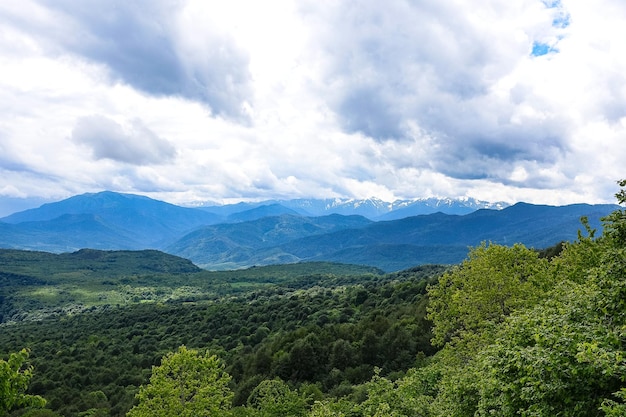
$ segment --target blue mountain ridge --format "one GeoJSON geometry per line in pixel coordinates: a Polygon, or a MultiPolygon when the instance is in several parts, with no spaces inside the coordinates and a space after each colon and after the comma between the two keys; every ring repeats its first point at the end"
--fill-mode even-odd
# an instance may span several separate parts
{"type": "Polygon", "coordinates": [[[477,200],[472,198],[456,199],[444,198],[446,199],[431,198],[404,200],[398,200],[391,202],[386,202],[376,198],[360,199],[336,198],[332,199],[302,199],[280,200],[268,200],[260,202],[243,202],[227,205],[213,205],[202,203],[196,207],[225,217],[246,210],[269,206],[286,208],[298,214],[312,217],[330,214],[361,215],[372,220],[392,220],[411,216],[441,212],[448,214],[467,214],[481,208],[500,209],[507,207],[508,203],[500,202],[493,203],[477,200]]]}
{"type": "MultiPolygon", "coordinates": [[[[347,215],[349,205],[337,200],[318,201],[317,209],[326,214],[334,201],[345,213],[320,216],[303,216],[301,205],[314,205],[301,199],[292,204],[275,203],[254,206],[239,204],[215,214],[206,208],[182,207],[141,196],[108,192],[78,195],[61,201],[10,215],[0,220],[0,247],[55,252],[71,252],[84,248],[111,250],[157,249],[189,259],[196,264],[207,269],[231,269],[260,265],[306,261],[329,261],[369,265],[392,271],[427,263],[457,264],[466,256],[469,246],[475,246],[484,241],[506,244],[520,243],[537,248],[544,248],[563,241],[576,239],[582,215],[588,217],[593,228],[600,228],[600,218],[619,208],[615,205],[594,205],[580,204],[557,207],[520,203],[500,210],[480,209],[467,214],[426,214],[385,221],[374,221],[361,215],[347,215]]],[[[430,204],[449,208],[455,206],[451,200],[430,204]]],[[[410,207],[409,202],[395,207],[399,211],[410,207]]],[[[352,201],[351,205],[357,209],[365,204],[352,201]]]]}

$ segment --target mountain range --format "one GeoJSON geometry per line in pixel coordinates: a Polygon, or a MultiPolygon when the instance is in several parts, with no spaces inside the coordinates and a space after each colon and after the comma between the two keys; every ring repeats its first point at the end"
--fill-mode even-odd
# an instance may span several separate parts
{"type": "Polygon", "coordinates": [[[475,246],[484,241],[505,244],[521,243],[539,249],[551,246],[559,242],[576,239],[582,216],[587,216],[592,227],[600,228],[600,218],[619,208],[615,205],[596,205],[578,204],[558,207],[519,203],[508,207],[501,203],[490,204],[473,200],[417,200],[389,203],[374,199],[364,200],[274,200],[261,203],[243,203],[221,206],[182,207],[141,196],[107,192],[84,194],[16,213],[0,219],[0,247],[53,252],[72,252],[85,248],[109,250],[158,249],[190,260],[201,267],[209,269],[233,269],[259,265],[308,261],[327,261],[371,265],[389,272],[427,263],[451,264],[460,262],[467,254],[468,246],[475,246]],[[430,214],[413,214],[422,211],[430,214]]]}
{"type": "Polygon", "coordinates": [[[214,213],[228,216],[257,208],[272,207],[290,211],[293,214],[299,214],[305,216],[321,216],[329,214],[360,215],[373,220],[392,220],[411,216],[441,212],[448,214],[468,214],[478,209],[502,209],[509,205],[504,202],[491,203],[470,198],[453,199],[449,198],[430,198],[403,200],[396,200],[392,202],[386,202],[378,198],[358,199],[336,199],[308,199],[270,200],[254,203],[241,203],[229,205],[219,205],[207,203],[199,203],[192,206],[214,213]]]}

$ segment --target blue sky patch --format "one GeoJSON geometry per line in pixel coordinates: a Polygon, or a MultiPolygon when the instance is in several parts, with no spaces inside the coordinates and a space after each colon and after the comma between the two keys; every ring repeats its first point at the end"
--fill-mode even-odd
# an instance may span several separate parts
{"type": "Polygon", "coordinates": [[[570,15],[565,10],[560,0],[542,0],[543,4],[550,9],[558,9],[558,16],[553,19],[552,24],[553,27],[562,29],[567,28],[570,24],[570,15]]]}
{"type": "Polygon", "coordinates": [[[545,6],[549,8],[556,8],[561,7],[561,0],[544,0],[542,1],[545,6]]]}
{"type": "Polygon", "coordinates": [[[562,14],[557,17],[553,20],[552,25],[554,27],[563,29],[568,27],[570,24],[570,18],[569,14],[562,14]]]}
{"type": "Polygon", "coordinates": [[[555,51],[550,45],[538,42],[534,42],[531,54],[533,56],[542,56],[555,51]]]}

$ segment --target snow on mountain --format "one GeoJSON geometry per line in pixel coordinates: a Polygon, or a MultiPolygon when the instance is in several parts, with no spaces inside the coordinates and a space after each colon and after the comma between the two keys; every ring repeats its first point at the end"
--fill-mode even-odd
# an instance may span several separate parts
{"type": "Polygon", "coordinates": [[[465,197],[461,198],[427,198],[398,200],[391,202],[387,202],[375,197],[366,199],[341,198],[325,199],[303,199],[281,200],[270,200],[252,203],[239,203],[235,205],[210,206],[206,205],[201,207],[205,210],[221,214],[228,213],[228,214],[268,205],[279,205],[290,209],[302,215],[309,216],[319,216],[331,214],[354,215],[361,215],[373,220],[390,220],[417,215],[439,212],[447,214],[467,214],[480,209],[489,209],[500,210],[510,205],[503,202],[487,202],[465,197]]]}

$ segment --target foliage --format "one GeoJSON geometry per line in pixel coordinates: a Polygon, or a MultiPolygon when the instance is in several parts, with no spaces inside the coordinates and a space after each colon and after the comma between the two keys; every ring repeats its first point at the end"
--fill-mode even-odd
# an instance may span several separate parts
{"type": "MultiPolygon", "coordinates": [[[[138,403],[128,416],[185,414],[183,404],[196,407],[195,396],[179,396],[185,386],[175,381],[194,381],[193,387],[214,387],[196,404],[200,407],[212,406],[217,415],[249,417],[288,415],[307,417],[433,416],[617,416],[626,414],[626,239],[626,215],[620,209],[605,218],[603,233],[598,237],[585,218],[578,239],[541,252],[518,245],[508,247],[486,243],[472,249],[464,263],[451,269],[429,266],[385,275],[372,271],[336,273],[335,264],[308,264],[215,273],[113,275],[108,279],[128,286],[138,299],[118,308],[103,305],[89,312],[0,327],[0,349],[11,351],[29,345],[38,373],[32,376],[29,393],[47,396],[51,409],[68,417],[107,415],[122,417],[131,406],[136,392],[138,403]],[[186,298],[160,298],[165,288],[176,289],[188,287],[186,298]],[[181,345],[211,350],[222,357],[225,366],[216,357],[181,345]],[[180,365],[186,370],[184,379],[170,370],[180,365]]],[[[43,276],[30,273],[26,264],[20,268],[5,269],[0,281],[14,288],[46,287],[43,276]]],[[[73,275],[52,275],[66,286],[73,275]]],[[[626,201],[624,190],[617,194],[620,204],[626,201]]],[[[189,415],[204,415],[198,409],[189,415]]],[[[85,274],[76,280],[86,282],[85,274]]]]}
{"type": "Polygon", "coordinates": [[[128,412],[127,417],[134,417],[150,416],[159,417],[194,417],[204,415],[223,415],[224,411],[230,408],[233,395],[228,386],[231,377],[224,371],[223,366],[215,355],[211,355],[207,352],[203,354],[195,350],[181,346],[176,352],[166,355],[163,359],[161,365],[153,368],[149,385],[141,387],[137,395],[139,403],[128,412]]]}
{"type": "Polygon", "coordinates": [[[619,389],[624,363],[620,364],[621,343],[615,340],[614,330],[602,315],[596,312],[599,293],[593,285],[570,284],[559,287],[542,305],[511,317],[500,331],[496,342],[482,351],[478,358],[482,380],[479,407],[479,415],[513,415],[527,413],[531,415],[550,416],[562,414],[573,416],[595,416],[603,397],[619,389]]]}
{"type": "Polygon", "coordinates": [[[431,301],[428,308],[429,318],[433,323],[433,342],[440,345],[458,338],[467,337],[467,333],[477,333],[489,326],[499,323],[514,311],[534,303],[541,298],[548,286],[547,279],[547,270],[548,262],[544,259],[540,259],[537,253],[519,244],[509,247],[484,243],[470,251],[468,258],[459,266],[444,274],[439,280],[438,285],[428,288],[431,301]]]}
{"type": "MultiPolygon", "coordinates": [[[[62,417],[62,416],[49,409],[31,409],[26,412],[25,413],[20,415],[19,417],[62,417]]],[[[108,417],[108,415],[106,414],[101,414],[102,417],[108,417]]]]}
{"type": "MultiPolygon", "coordinates": [[[[158,365],[161,357],[183,345],[198,349],[209,349],[219,355],[232,379],[235,406],[245,405],[252,391],[262,380],[280,378],[303,395],[306,383],[314,384],[327,395],[338,396],[350,394],[357,385],[370,380],[375,366],[381,368],[381,375],[399,374],[414,366],[417,353],[431,355],[435,350],[430,344],[430,323],[425,319],[426,287],[446,268],[438,266],[422,266],[396,274],[374,275],[365,270],[358,276],[359,267],[314,263],[310,264],[263,267],[240,271],[207,273],[231,288],[229,296],[208,300],[137,303],[118,307],[108,306],[77,314],[60,315],[35,322],[27,321],[0,327],[0,349],[14,350],[26,345],[32,349],[32,360],[37,369],[31,384],[31,392],[45,396],[53,410],[67,417],[76,417],[90,410],[107,409],[111,416],[123,416],[133,404],[138,387],[148,382],[151,366],[158,365]],[[317,362],[299,360],[308,351],[315,351],[317,362]],[[105,395],[98,400],[98,390],[105,395]]],[[[169,277],[162,276],[161,286],[171,285],[169,277]]]]}
{"type": "Polygon", "coordinates": [[[248,399],[248,406],[257,410],[256,415],[260,417],[276,417],[289,416],[294,417],[305,416],[308,407],[305,399],[296,391],[291,390],[287,384],[279,379],[264,380],[254,389],[248,399]]]}
{"type": "Polygon", "coordinates": [[[186,260],[156,251],[111,251],[81,250],[75,253],[58,255],[47,253],[0,249],[0,323],[11,323],[35,320],[134,304],[163,302],[217,300],[224,296],[230,296],[270,288],[282,287],[329,286],[364,282],[381,276],[383,272],[371,267],[320,262],[251,268],[237,271],[202,271],[186,260]]]}
{"type": "MultiPolygon", "coordinates": [[[[626,210],[616,210],[602,219],[604,221],[605,233],[608,239],[618,245],[626,246],[626,210]]],[[[619,204],[626,204],[626,180],[619,180],[618,184],[621,188],[619,192],[615,194],[619,204]]]]}
{"type": "Polygon", "coordinates": [[[4,416],[14,409],[28,407],[44,407],[45,401],[41,396],[30,395],[26,393],[28,386],[33,374],[33,366],[28,364],[29,350],[23,349],[18,352],[10,353],[7,360],[0,359],[0,416],[4,416]]]}
{"type": "Polygon", "coordinates": [[[427,405],[431,398],[424,394],[421,389],[424,375],[413,369],[406,377],[402,378],[395,382],[387,378],[382,377],[376,373],[371,380],[365,386],[367,393],[367,399],[357,406],[363,416],[377,416],[381,417],[385,416],[402,417],[406,416],[427,417],[427,405]]]}
{"type": "Polygon", "coordinates": [[[415,391],[421,396],[428,390],[435,393],[433,401],[425,407],[434,416],[576,416],[625,415],[626,345],[626,246],[620,235],[625,219],[619,210],[605,219],[605,233],[599,239],[583,218],[587,236],[580,233],[578,241],[566,244],[560,254],[552,258],[546,272],[544,268],[535,269],[536,261],[529,257],[514,257],[534,271],[526,280],[518,280],[510,268],[505,276],[515,288],[504,294],[514,294],[514,307],[509,309],[484,308],[484,300],[496,300],[491,288],[502,283],[501,271],[511,265],[504,256],[486,266],[483,258],[491,247],[486,248],[440,279],[439,287],[430,287],[431,313],[439,343],[446,343],[426,367],[434,377],[425,389],[415,391]],[[525,282],[539,282],[531,291],[523,291],[525,282]],[[466,315],[468,311],[480,316],[480,321],[466,315]]]}

